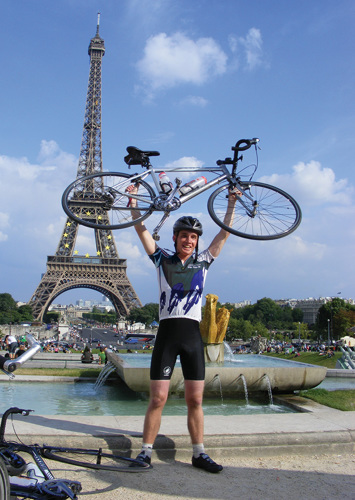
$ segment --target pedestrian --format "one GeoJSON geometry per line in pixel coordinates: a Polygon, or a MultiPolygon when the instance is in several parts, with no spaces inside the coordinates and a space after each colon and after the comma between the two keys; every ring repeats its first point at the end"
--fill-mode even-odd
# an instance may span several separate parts
{"type": "Polygon", "coordinates": [[[105,364],[107,363],[106,352],[105,352],[107,348],[103,346],[104,347],[100,347],[99,358],[99,364],[105,364]]]}
{"type": "MultiPolygon", "coordinates": [[[[184,378],[185,396],[188,412],[187,423],[193,450],[192,465],[213,473],[220,472],[224,468],[212,460],[205,451],[203,441],[204,416],[202,406],[204,388],[205,366],[203,344],[199,329],[199,323],[201,319],[202,295],[208,269],[223,247],[230,233],[221,229],[206,250],[199,253],[198,247],[199,239],[203,232],[201,223],[194,217],[187,216],[177,219],[173,228],[174,254],[169,254],[158,246],[150,233],[142,222],[138,222],[134,227],[146,252],[155,265],[158,273],[159,293],[159,315],[160,321],[152,356],[150,372],[150,397],[144,423],[142,449],[136,459],[150,464],[153,446],[160,427],[162,412],[168,397],[170,380],[177,356],[179,355],[184,378]]],[[[236,197],[230,190],[224,222],[228,226],[232,225],[236,197]]],[[[130,192],[135,195],[138,191],[138,186],[130,186],[130,192]]],[[[140,216],[138,210],[131,210],[133,219],[140,216]]],[[[132,197],[131,207],[136,208],[136,200],[132,197]]]]}
{"type": "Polygon", "coordinates": [[[10,360],[15,358],[15,353],[18,347],[18,343],[16,337],[10,334],[8,335],[6,335],[5,340],[9,353],[10,360]]]}

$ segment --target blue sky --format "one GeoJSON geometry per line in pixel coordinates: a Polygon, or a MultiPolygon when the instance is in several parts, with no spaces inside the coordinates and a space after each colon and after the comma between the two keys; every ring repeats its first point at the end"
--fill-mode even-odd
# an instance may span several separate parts
{"type": "MultiPolygon", "coordinates": [[[[106,52],[102,65],[102,141],[104,170],[128,171],[122,160],[128,145],[159,150],[161,155],[154,163],[160,167],[183,158],[192,165],[214,165],[216,160],[230,155],[230,147],[241,137],[260,137],[259,169],[256,177],[285,189],[297,199],[303,211],[303,220],[299,229],[287,238],[268,242],[246,240],[232,236],[209,272],[205,293],[216,293],[222,302],[247,300],[333,296],[355,298],[354,283],[354,189],[355,179],[354,156],[354,37],[355,5],[353,1],[300,0],[296,2],[257,0],[63,0],[59,3],[40,0],[5,0],[2,5],[1,25],[2,45],[0,84],[1,92],[0,151],[0,292],[8,292],[17,300],[28,301],[45,271],[47,255],[54,255],[66,220],[60,201],[63,190],[75,178],[80,148],[89,70],[88,44],[96,31],[97,12],[101,11],[100,34],[105,41],[106,52]]],[[[127,258],[127,274],[142,302],[157,302],[156,272],[143,252],[134,228],[114,232],[120,258],[127,258]]],[[[207,214],[206,194],[180,211],[180,215],[191,212],[201,218],[205,228],[202,244],[205,248],[219,229],[207,214]]],[[[77,247],[79,253],[96,255],[92,230],[82,228],[79,233],[77,247]]],[[[67,303],[89,294],[79,289],[56,298],[56,302],[67,303]]],[[[171,249],[172,217],[161,233],[161,245],[171,249]]],[[[155,220],[147,220],[147,228],[153,229],[155,220]]],[[[90,298],[101,298],[93,292],[90,298]]]]}

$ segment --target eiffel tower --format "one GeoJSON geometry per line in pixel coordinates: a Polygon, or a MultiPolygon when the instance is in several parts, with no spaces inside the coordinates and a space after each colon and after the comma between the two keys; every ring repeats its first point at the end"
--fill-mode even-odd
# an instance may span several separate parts
{"type": "MultiPolygon", "coordinates": [[[[57,296],[69,290],[77,288],[87,288],[95,290],[109,299],[113,305],[118,317],[126,316],[133,307],[138,307],[142,305],[131,284],[126,274],[126,260],[119,257],[112,232],[106,229],[94,230],[97,254],[94,258],[87,255],[78,255],[74,249],[79,227],[77,223],[68,218],[65,224],[55,255],[47,257],[47,269],[29,302],[34,316],[38,321],[43,321],[43,315],[57,296]]],[[[100,13],[98,14],[97,27],[95,37],[91,39],[88,51],[90,58],[90,69],[83,132],[77,174],[77,178],[86,175],[102,172],[101,123],[101,62],[105,52],[104,41],[99,34],[100,13]]],[[[88,205],[88,219],[93,216],[88,205]]]]}

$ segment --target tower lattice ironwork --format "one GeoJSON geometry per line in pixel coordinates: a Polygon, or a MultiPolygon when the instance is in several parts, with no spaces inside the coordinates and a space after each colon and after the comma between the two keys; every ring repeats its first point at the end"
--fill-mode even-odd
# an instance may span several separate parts
{"type": "MultiPolygon", "coordinates": [[[[142,305],[126,274],[126,260],[119,257],[113,235],[110,230],[105,229],[105,223],[108,219],[107,212],[98,209],[89,201],[95,188],[95,183],[87,182],[86,189],[87,207],[81,203],[81,208],[87,219],[98,221],[103,224],[103,229],[94,230],[97,255],[93,257],[86,255],[78,255],[75,246],[79,228],[76,222],[67,218],[55,255],[47,257],[47,269],[29,302],[32,307],[33,315],[36,319],[42,321],[44,314],[50,305],[57,296],[71,289],[78,288],[88,288],[93,289],[108,297],[120,317],[125,316],[131,309],[142,305]]],[[[105,52],[104,41],[99,34],[100,13],[99,13],[95,37],[91,39],[88,50],[90,58],[90,69],[81,147],[77,173],[77,177],[102,172],[101,121],[101,63],[105,52]]]]}

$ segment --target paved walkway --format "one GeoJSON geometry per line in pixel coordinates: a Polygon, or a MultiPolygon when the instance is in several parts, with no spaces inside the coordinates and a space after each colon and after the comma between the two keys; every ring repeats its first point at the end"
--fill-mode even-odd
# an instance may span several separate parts
{"type": "MultiPolygon", "coordinates": [[[[334,500],[355,500],[355,412],[342,412],[324,407],[308,400],[301,413],[239,416],[207,416],[205,420],[205,443],[208,451],[214,459],[224,465],[224,470],[218,474],[210,474],[191,467],[191,448],[184,417],[163,417],[161,432],[156,442],[156,449],[153,454],[153,469],[137,474],[92,471],[54,462],[49,463],[56,477],[81,481],[83,487],[81,500],[141,500],[209,499],[272,500],[334,500]]],[[[27,444],[33,442],[82,447],[101,447],[112,450],[130,450],[134,457],[140,448],[143,417],[88,417],[31,415],[27,417],[16,417],[13,428],[9,425],[7,439],[20,439],[27,444]]],[[[289,398],[289,403],[297,403],[299,398],[295,396],[289,398]]]]}

